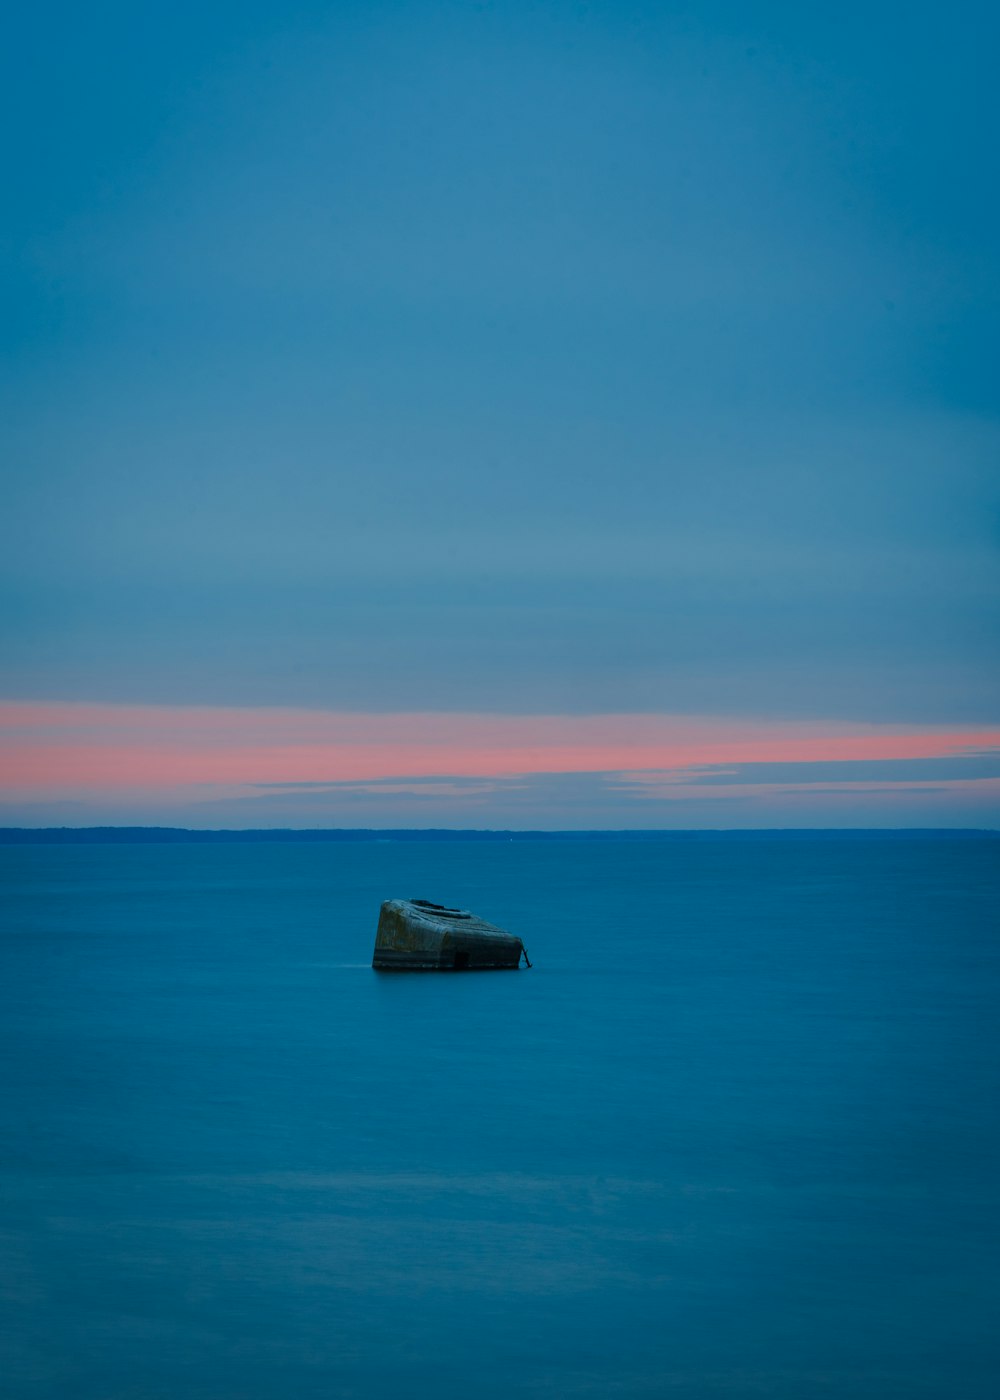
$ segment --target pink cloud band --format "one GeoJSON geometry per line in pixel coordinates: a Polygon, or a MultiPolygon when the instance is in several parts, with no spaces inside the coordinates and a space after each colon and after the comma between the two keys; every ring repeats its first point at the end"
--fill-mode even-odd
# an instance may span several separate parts
{"type": "Polygon", "coordinates": [[[302,710],[118,705],[53,702],[0,702],[0,794],[10,797],[87,795],[154,791],[165,795],[204,785],[227,788],[259,784],[342,782],[435,776],[496,777],[541,773],[674,771],[747,763],[930,758],[1000,748],[1000,728],[881,725],[647,714],[511,716],[463,713],[363,714],[302,710]]]}

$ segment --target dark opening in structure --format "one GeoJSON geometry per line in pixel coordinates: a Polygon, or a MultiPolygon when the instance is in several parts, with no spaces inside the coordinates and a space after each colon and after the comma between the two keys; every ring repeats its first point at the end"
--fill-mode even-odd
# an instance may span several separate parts
{"type": "Polygon", "coordinates": [[[469,952],[465,950],[455,951],[453,966],[454,970],[466,970],[469,966],[469,952]]]}

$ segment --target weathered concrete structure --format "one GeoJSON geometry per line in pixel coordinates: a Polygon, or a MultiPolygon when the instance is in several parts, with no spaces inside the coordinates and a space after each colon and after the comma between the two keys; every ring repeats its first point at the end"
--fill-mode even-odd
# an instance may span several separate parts
{"type": "Polygon", "coordinates": [[[420,900],[390,900],[382,903],[372,964],[374,969],[384,971],[517,969],[523,952],[527,966],[531,966],[520,938],[468,912],[420,900]]]}

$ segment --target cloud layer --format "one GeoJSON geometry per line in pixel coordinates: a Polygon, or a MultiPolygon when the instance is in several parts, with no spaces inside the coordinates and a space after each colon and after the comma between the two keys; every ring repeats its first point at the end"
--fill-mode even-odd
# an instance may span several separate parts
{"type": "Polygon", "coordinates": [[[990,825],[1000,789],[1000,730],[726,719],[667,715],[523,716],[424,713],[380,715],[309,711],[6,703],[0,706],[0,799],[11,823],[38,824],[69,810],[76,821],[137,820],[136,813],[166,812],[173,823],[198,825],[470,825],[532,827],[658,826],[711,825],[769,825],[784,810],[784,825],[939,824],[990,825]]]}

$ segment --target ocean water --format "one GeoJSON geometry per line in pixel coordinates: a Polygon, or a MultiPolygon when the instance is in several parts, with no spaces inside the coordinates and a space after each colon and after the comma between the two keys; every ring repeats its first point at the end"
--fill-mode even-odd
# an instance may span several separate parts
{"type": "Polygon", "coordinates": [[[418,1400],[497,1400],[501,1397],[739,1397],[991,1400],[1000,1392],[998,1301],[1000,842],[793,841],[752,842],[0,847],[0,1391],[7,1400],[418,1400]],[[535,967],[518,973],[377,975],[369,967],[379,902],[394,895],[466,905],[523,935],[535,967]]]}

